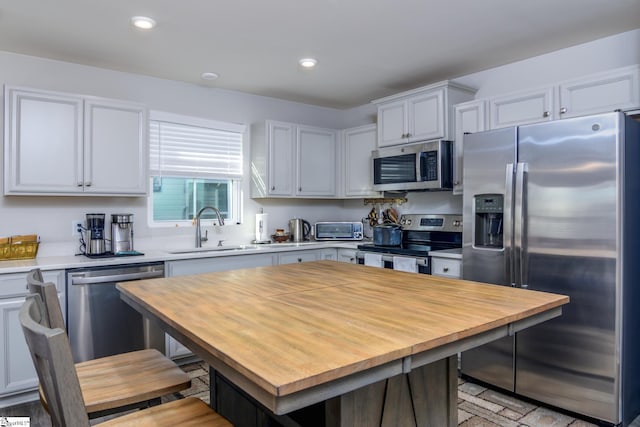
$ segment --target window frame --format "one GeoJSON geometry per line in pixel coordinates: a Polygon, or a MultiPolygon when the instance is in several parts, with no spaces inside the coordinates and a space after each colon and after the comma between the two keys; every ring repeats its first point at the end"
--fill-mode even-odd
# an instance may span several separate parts
{"type": "MultiPolygon", "coordinates": [[[[208,128],[238,133],[242,135],[242,163],[244,166],[245,160],[245,154],[244,150],[246,133],[246,126],[243,124],[224,122],[196,117],[156,111],[150,111],[149,116],[149,122],[156,121],[170,122],[187,126],[191,126],[208,128]]],[[[153,185],[154,176],[149,167],[148,171],[149,191],[147,198],[147,222],[150,228],[187,227],[191,227],[193,223],[193,219],[183,220],[168,220],[158,221],[154,220],[153,185]]],[[[231,194],[229,206],[230,210],[230,217],[225,219],[225,225],[236,224],[240,224],[242,220],[242,195],[243,177],[237,178],[219,178],[230,180],[231,194]]],[[[169,172],[162,174],[159,177],[212,180],[217,178],[199,176],[183,176],[173,175],[169,172]]],[[[151,165],[151,150],[148,150],[148,164],[151,165]]],[[[206,222],[210,221],[217,224],[217,220],[207,219],[206,222]]]]}

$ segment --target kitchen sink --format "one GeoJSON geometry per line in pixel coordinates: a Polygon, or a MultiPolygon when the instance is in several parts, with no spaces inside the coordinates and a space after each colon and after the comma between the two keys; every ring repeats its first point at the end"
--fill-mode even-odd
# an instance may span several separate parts
{"type": "Polygon", "coordinates": [[[170,251],[167,253],[174,254],[186,254],[193,253],[212,252],[229,251],[233,251],[247,249],[252,249],[256,247],[253,245],[227,245],[229,246],[224,246],[206,247],[185,249],[170,251]]]}

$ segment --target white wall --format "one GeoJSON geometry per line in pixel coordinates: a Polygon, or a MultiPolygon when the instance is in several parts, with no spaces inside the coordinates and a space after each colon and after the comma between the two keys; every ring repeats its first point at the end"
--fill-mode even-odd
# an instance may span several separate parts
{"type": "MultiPolygon", "coordinates": [[[[341,129],[375,121],[376,108],[370,104],[342,111],[201,86],[8,53],[0,52],[0,83],[143,102],[152,109],[219,120],[249,124],[266,119],[272,119],[341,129]]],[[[62,252],[74,253],[77,246],[71,236],[71,223],[89,212],[124,213],[134,213],[134,228],[139,249],[160,242],[167,245],[193,245],[193,228],[150,229],[146,223],[146,199],[139,198],[62,197],[13,197],[0,197],[0,236],[35,232],[42,237],[41,256],[62,252]]],[[[640,29],[458,78],[458,82],[478,88],[477,97],[485,97],[528,88],[551,84],[557,81],[640,62],[640,29]]],[[[283,228],[290,217],[301,217],[313,222],[320,220],[361,219],[372,207],[363,205],[361,200],[344,201],[302,200],[253,200],[249,198],[249,180],[245,181],[243,202],[244,224],[209,230],[210,237],[224,239],[230,243],[246,243],[253,238],[254,226],[253,216],[261,207],[270,214],[270,229],[283,228]]],[[[400,212],[461,213],[461,197],[443,193],[409,193],[409,203],[400,207],[400,212]]],[[[245,170],[250,170],[248,157],[245,163],[245,170]]]]}

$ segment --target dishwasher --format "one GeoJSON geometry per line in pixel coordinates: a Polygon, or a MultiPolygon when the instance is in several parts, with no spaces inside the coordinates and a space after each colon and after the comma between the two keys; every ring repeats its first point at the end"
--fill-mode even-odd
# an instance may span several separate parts
{"type": "Polygon", "coordinates": [[[98,358],[148,348],[155,348],[164,354],[164,332],[154,323],[145,318],[120,298],[120,293],[116,288],[116,283],[120,282],[164,277],[164,263],[151,263],[71,269],[66,270],[67,322],[67,331],[75,363],[98,358]]]}

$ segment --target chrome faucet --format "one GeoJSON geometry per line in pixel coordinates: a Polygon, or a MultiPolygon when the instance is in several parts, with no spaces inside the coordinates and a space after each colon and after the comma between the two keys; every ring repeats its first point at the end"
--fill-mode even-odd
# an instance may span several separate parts
{"type": "Polygon", "coordinates": [[[208,231],[205,231],[205,237],[201,237],[201,233],[200,218],[204,211],[209,209],[214,211],[217,217],[218,225],[224,225],[224,220],[220,212],[217,208],[209,206],[205,206],[199,210],[195,217],[196,227],[195,244],[196,248],[202,247],[202,241],[208,241],[208,231]]]}

